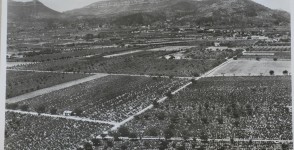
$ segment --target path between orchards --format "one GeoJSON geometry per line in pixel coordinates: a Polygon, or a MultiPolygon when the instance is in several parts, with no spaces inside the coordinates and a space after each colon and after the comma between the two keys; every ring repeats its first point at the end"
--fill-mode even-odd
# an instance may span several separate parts
{"type": "Polygon", "coordinates": [[[56,118],[61,118],[70,120],[79,121],[87,122],[98,123],[104,124],[115,125],[118,123],[114,122],[110,122],[98,120],[95,120],[84,118],[73,116],[56,115],[46,114],[42,114],[44,113],[39,114],[36,112],[30,112],[15,110],[6,110],[6,112],[10,112],[22,114],[26,114],[27,116],[27,114],[37,116],[42,116],[56,118]]]}
{"type": "MultiPolygon", "coordinates": [[[[137,113],[129,117],[116,125],[112,128],[111,127],[111,131],[115,131],[116,130],[123,125],[130,121],[134,119],[134,117],[143,113],[150,109],[152,109],[154,107],[152,103],[151,105],[150,105],[137,113]]],[[[213,72],[233,60],[234,59],[228,59],[228,60],[214,68],[207,72],[201,76],[193,79],[198,80],[202,78],[206,77],[213,72]]],[[[184,89],[193,83],[191,82],[188,83],[176,90],[171,93],[174,95],[180,91],[184,89]]],[[[164,102],[167,98],[167,96],[164,97],[158,100],[159,104],[160,103],[164,102]]]]}
{"type": "MultiPolygon", "coordinates": [[[[292,143],[292,140],[281,140],[263,139],[245,139],[233,138],[234,142],[250,142],[248,141],[257,142],[268,142],[285,143],[292,143]]],[[[165,140],[165,138],[163,137],[151,137],[133,138],[123,137],[119,137],[119,139],[124,140],[165,140]]],[[[220,142],[224,141],[225,142],[231,142],[231,139],[227,138],[225,139],[208,139],[208,141],[220,142]]],[[[184,139],[181,137],[173,137],[168,140],[175,141],[184,141],[184,139]]],[[[195,137],[191,137],[185,140],[187,141],[195,141],[193,140],[199,141],[203,141],[203,139],[193,138],[195,137]]],[[[100,139],[114,139],[114,137],[108,136],[107,136],[103,138],[100,135],[95,138],[100,139]]]]}
{"type": "Polygon", "coordinates": [[[93,80],[107,76],[109,74],[98,73],[100,74],[96,74],[92,76],[91,76],[76,80],[60,84],[50,87],[42,89],[28,93],[18,96],[7,99],[6,102],[7,103],[9,104],[19,102],[28,99],[45,94],[55,91],[70,87],[76,85],[93,80]]]}

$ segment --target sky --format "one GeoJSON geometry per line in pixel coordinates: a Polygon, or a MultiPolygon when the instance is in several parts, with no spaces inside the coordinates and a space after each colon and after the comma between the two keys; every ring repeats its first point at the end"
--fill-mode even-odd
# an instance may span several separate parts
{"type": "MultiPolygon", "coordinates": [[[[74,9],[83,7],[95,2],[99,1],[103,1],[101,0],[39,0],[47,6],[57,11],[61,12],[74,9]]],[[[277,9],[284,10],[290,12],[290,0],[252,0],[254,1],[264,5],[268,7],[273,9],[277,9]]],[[[17,1],[32,1],[30,0],[14,0],[17,1]]]]}

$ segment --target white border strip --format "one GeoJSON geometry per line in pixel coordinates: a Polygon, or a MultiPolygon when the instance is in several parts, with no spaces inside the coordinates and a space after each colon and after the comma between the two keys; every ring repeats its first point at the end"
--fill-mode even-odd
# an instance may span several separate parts
{"type": "Polygon", "coordinates": [[[1,44],[0,63],[0,150],[4,150],[4,143],[5,117],[5,102],[6,78],[6,54],[7,36],[7,0],[1,0],[1,18],[0,16],[1,22],[1,41],[0,46],[1,44]]]}

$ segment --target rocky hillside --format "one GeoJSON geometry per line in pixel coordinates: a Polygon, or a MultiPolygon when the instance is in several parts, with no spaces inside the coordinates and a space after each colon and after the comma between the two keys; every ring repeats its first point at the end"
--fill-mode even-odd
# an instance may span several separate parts
{"type": "Polygon", "coordinates": [[[58,17],[61,13],[58,12],[49,8],[37,0],[26,2],[18,2],[11,0],[9,0],[8,3],[8,19],[11,21],[19,21],[35,19],[50,18],[54,18],[58,17]]]}
{"type": "Polygon", "coordinates": [[[223,24],[257,24],[266,23],[271,24],[290,23],[290,17],[289,13],[270,9],[264,6],[249,0],[107,0],[97,2],[83,8],[72,10],[65,13],[66,15],[73,16],[88,16],[97,17],[114,18],[114,22],[120,24],[148,24],[165,19],[181,22],[189,22],[223,24]]]}

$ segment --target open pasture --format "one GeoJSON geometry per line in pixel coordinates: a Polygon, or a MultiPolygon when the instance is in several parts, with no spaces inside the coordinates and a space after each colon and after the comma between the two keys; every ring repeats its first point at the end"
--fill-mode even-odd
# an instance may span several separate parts
{"type": "Polygon", "coordinates": [[[5,150],[24,150],[43,149],[43,150],[51,148],[63,150],[71,150],[76,148],[80,145],[84,145],[84,141],[89,141],[96,136],[102,134],[106,130],[112,127],[110,125],[93,123],[80,121],[75,121],[59,118],[53,118],[41,116],[37,116],[26,114],[27,115],[21,114],[8,112],[6,113],[5,132],[5,150]]]}
{"type": "Polygon", "coordinates": [[[83,111],[81,117],[101,120],[106,121],[121,121],[150,105],[153,101],[163,97],[165,93],[175,90],[186,83],[187,81],[183,79],[154,78],[144,77],[116,76],[107,76],[67,88],[22,101],[16,104],[20,106],[25,105],[29,106],[29,111],[35,111],[40,106],[45,106],[47,112],[52,109],[57,109],[58,114],[62,114],[65,111],[74,111],[75,109],[79,109],[83,111]]]}
{"type": "Polygon", "coordinates": [[[228,63],[225,65],[217,69],[208,75],[209,76],[258,76],[262,75],[265,76],[269,76],[271,70],[274,71],[274,75],[284,75],[283,71],[287,70],[289,75],[290,72],[291,74],[291,61],[284,61],[262,60],[258,61],[254,59],[252,60],[242,59],[238,59],[240,60],[233,60],[228,63]]]}
{"type": "Polygon", "coordinates": [[[173,137],[188,138],[193,137],[197,139],[235,139],[258,140],[291,140],[292,136],[291,113],[287,107],[291,105],[291,78],[288,76],[282,76],[266,77],[213,77],[203,78],[197,81],[184,90],[180,92],[154,108],[138,116],[134,120],[124,125],[131,133],[135,132],[139,135],[155,138],[159,136],[168,138],[173,137]]]}
{"type": "Polygon", "coordinates": [[[79,74],[59,73],[37,72],[21,71],[7,71],[7,75],[6,88],[7,92],[6,93],[6,97],[9,98],[13,97],[27,93],[41,89],[53,86],[59,84],[79,79],[89,76],[90,75],[83,74],[79,74]]]}

